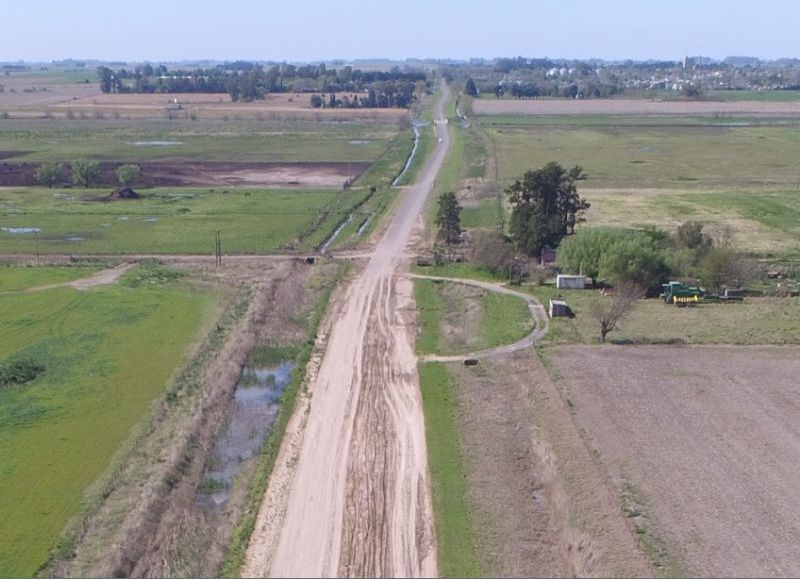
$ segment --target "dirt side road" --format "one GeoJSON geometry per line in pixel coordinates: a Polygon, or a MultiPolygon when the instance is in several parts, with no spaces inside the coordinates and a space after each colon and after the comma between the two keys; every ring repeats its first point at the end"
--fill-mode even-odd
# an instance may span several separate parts
{"type": "MultiPolygon", "coordinates": [[[[283,452],[271,480],[250,545],[243,576],[436,576],[435,542],[429,490],[423,416],[413,344],[413,301],[410,280],[397,278],[395,272],[409,267],[404,251],[448,149],[450,140],[444,123],[435,126],[440,141],[422,171],[416,185],[410,188],[381,242],[363,271],[353,280],[339,304],[319,371],[309,385],[310,399],[305,429],[295,457],[283,452]],[[289,477],[293,481],[284,502],[276,494],[289,477]]],[[[445,85],[435,116],[441,120],[448,95],[445,85]]],[[[289,432],[286,440],[296,439],[297,433],[289,432]]]]}

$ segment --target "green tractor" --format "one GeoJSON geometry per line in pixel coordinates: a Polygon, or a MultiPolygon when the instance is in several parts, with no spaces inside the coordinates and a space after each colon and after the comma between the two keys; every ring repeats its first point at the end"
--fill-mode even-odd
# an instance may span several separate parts
{"type": "Polygon", "coordinates": [[[705,296],[705,292],[702,288],[684,285],[682,282],[672,281],[667,284],[662,284],[662,292],[659,296],[668,304],[674,304],[680,306],[690,305],[703,300],[705,296]]]}

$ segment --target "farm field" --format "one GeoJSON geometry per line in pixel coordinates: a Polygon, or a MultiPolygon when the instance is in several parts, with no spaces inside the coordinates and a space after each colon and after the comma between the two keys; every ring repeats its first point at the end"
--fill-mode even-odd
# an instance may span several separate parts
{"type": "MultiPolygon", "coordinates": [[[[800,126],[764,116],[759,125],[704,124],[703,117],[692,117],[698,124],[687,123],[685,116],[674,121],[660,116],[658,124],[643,124],[643,116],[552,117],[480,117],[478,127],[491,138],[500,186],[505,187],[527,171],[555,160],[565,166],[582,165],[589,178],[579,185],[580,193],[593,205],[586,214],[586,226],[611,225],[635,228],[650,225],[671,230],[687,220],[697,220],[707,225],[709,231],[731,230],[737,248],[760,255],[791,257],[800,255],[797,218],[800,207],[800,169],[795,161],[800,152],[800,126]]],[[[492,214],[492,200],[485,199],[464,207],[468,226],[490,227],[498,221],[492,214]]]]}
{"type": "Polygon", "coordinates": [[[195,121],[156,119],[151,120],[105,119],[57,119],[17,120],[13,118],[0,122],[1,161],[6,163],[51,161],[68,162],[85,156],[100,161],[130,162],[164,160],[259,162],[374,162],[384,151],[399,132],[398,124],[362,122],[265,121],[257,122],[239,120],[195,121]]]}
{"type": "Polygon", "coordinates": [[[521,176],[528,169],[556,160],[564,166],[581,165],[590,178],[582,186],[587,189],[597,188],[654,189],[689,189],[796,188],[800,172],[795,160],[800,152],[800,128],[773,126],[745,127],[695,126],[640,126],[623,124],[615,126],[527,126],[523,125],[486,127],[495,144],[500,182],[507,184],[521,176]]]}
{"type": "Polygon", "coordinates": [[[619,495],[623,510],[636,526],[641,545],[666,576],[796,576],[800,571],[796,555],[796,533],[800,525],[800,516],[795,498],[800,490],[800,468],[796,459],[800,444],[797,426],[800,412],[797,376],[800,369],[798,349],[791,347],[558,347],[547,355],[560,378],[559,385],[588,447],[606,472],[609,483],[619,495]]]}
{"type": "MultiPolygon", "coordinates": [[[[215,296],[173,283],[146,283],[147,271],[134,271],[116,285],[81,292],[67,287],[31,293],[0,293],[0,360],[31,358],[44,365],[44,373],[31,383],[0,387],[0,511],[4,513],[0,521],[0,575],[31,575],[44,563],[68,519],[81,509],[84,490],[99,474],[134,425],[165,390],[170,377],[208,317],[215,296]]],[[[66,276],[61,269],[38,268],[35,284],[63,281],[66,276]]],[[[16,275],[18,288],[24,275],[16,275]]],[[[72,275],[77,268],[67,268],[72,275]]]]}
{"type": "Polygon", "coordinates": [[[474,114],[483,115],[503,114],[524,115],[589,115],[604,114],[641,115],[713,115],[717,114],[734,115],[750,114],[755,115],[780,115],[795,116],[800,115],[800,100],[775,101],[760,100],[714,101],[696,101],[633,99],[626,98],[610,99],[490,99],[476,99],[473,104],[474,114]]]}
{"type": "MultiPolygon", "coordinates": [[[[748,297],[741,303],[722,304],[707,303],[688,308],[677,308],[658,299],[639,300],[631,311],[619,323],[617,329],[607,336],[610,342],[641,344],[729,344],[748,345],[771,344],[775,345],[800,344],[800,301],[796,298],[764,297],[748,297]]],[[[543,342],[548,344],[590,344],[598,342],[599,327],[590,314],[593,300],[608,299],[591,290],[556,290],[552,285],[540,286],[525,284],[522,289],[529,291],[545,305],[554,294],[563,296],[575,314],[575,318],[556,318],[551,320],[549,332],[543,342]]]]}
{"type": "Polygon", "coordinates": [[[142,197],[134,200],[103,201],[97,199],[109,194],[108,190],[21,188],[0,189],[0,253],[33,253],[35,249],[35,229],[39,229],[39,250],[43,253],[213,253],[215,231],[220,230],[224,253],[264,253],[292,247],[315,248],[329,236],[340,220],[345,219],[353,206],[371,194],[368,189],[355,188],[346,190],[307,189],[230,191],[217,189],[172,188],[141,190],[142,197]]]}
{"type": "Polygon", "coordinates": [[[98,270],[96,266],[79,266],[48,268],[36,267],[22,267],[0,266],[0,293],[20,291],[47,285],[66,282],[87,277],[98,270]]]}

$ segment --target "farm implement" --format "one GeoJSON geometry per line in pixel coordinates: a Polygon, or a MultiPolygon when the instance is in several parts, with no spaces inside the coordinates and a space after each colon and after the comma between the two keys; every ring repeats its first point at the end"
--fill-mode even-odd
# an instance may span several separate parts
{"type": "Polygon", "coordinates": [[[666,284],[662,284],[662,292],[659,296],[668,304],[673,304],[679,307],[693,306],[699,303],[709,302],[714,303],[741,302],[744,298],[744,291],[741,289],[726,289],[723,294],[707,293],[702,287],[688,286],[678,281],[673,281],[666,284]]]}

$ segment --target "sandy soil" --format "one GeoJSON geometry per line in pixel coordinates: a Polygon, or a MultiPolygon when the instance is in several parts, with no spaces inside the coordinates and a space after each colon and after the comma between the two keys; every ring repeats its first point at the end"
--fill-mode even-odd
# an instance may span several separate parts
{"type": "Polygon", "coordinates": [[[800,116],[800,102],[771,102],[751,101],[733,102],[711,101],[660,101],[640,99],[535,100],[511,100],[477,99],[472,103],[475,114],[490,115],[503,114],[560,115],[596,115],[600,114],[623,115],[709,115],[718,114],[735,115],[800,116]]]}
{"type": "MultiPolygon", "coordinates": [[[[348,163],[320,162],[285,163],[234,162],[214,161],[201,162],[176,160],[178,161],[138,162],[142,173],[136,186],[205,186],[228,187],[311,187],[340,188],[350,178],[355,181],[371,164],[354,162],[348,163]]],[[[0,161],[0,186],[40,186],[35,176],[39,163],[0,161]]],[[[101,162],[96,185],[114,187],[120,186],[116,171],[124,162],[101,162]]],[[[64,182],[69,182],[68,170],[64,169],[64,182]]],[[[0,159],[4,158],[4,152],[0,151],[0,159]]],[[[7,156],[13,156],[14,152],[9,151],[7,156]]]]}
{"type": "Polygon", "coordinates": [[[800,382],[800,350],[790,347],[561,347],[553,350],[553,358],[588,444],[594,448],[614,487],[636,497],[642,512],[637,524],[664,547],[663,561],[668,568],[701,576],[800,576],[800,560],[797,556],[797,538],[800,531],[800,510],[796,498],[800,492],[800,382]]]}
{"type": "MultiPolygon", "coordinates": [[[[308,386],[311,399],[303,433],[289,431],[287,438],[299,445],[295,463],[278,463],[263,502],[242,573],[246,576],[436,576],[436,559],[423,418],[414,351],[414,310],[411,280],[396,277],[394,272],[408,268],[409,259],[404,250],[415,226],[420,227],[419,215],[450,144],[445,125],[436,125],[440,141],[414,187],[410,189],[366,267],[351,282],[338,306],[321,363],[308,386]],[[285,492],[285,486],[275,484],[290,478],[293,482],[283,502],[274,493],[285,492]]],[[[444,99],[438,103],[437,117],[442,119],[444,99]]]]}
{"type": "Polygon", "coordinates": [[[606,486],[603,475],[594,462],[556,388],[535,353],[529,349],[482,361],[479,366],[467,367],[455,363],[447,366],[459,385],[456,391],[459,431],[465,455],[468,484],[468,501],[482,570],[485,576],[652,576],[654,571],[639,548],[633,530],[622,513],[618,501],[606,486]]]}

